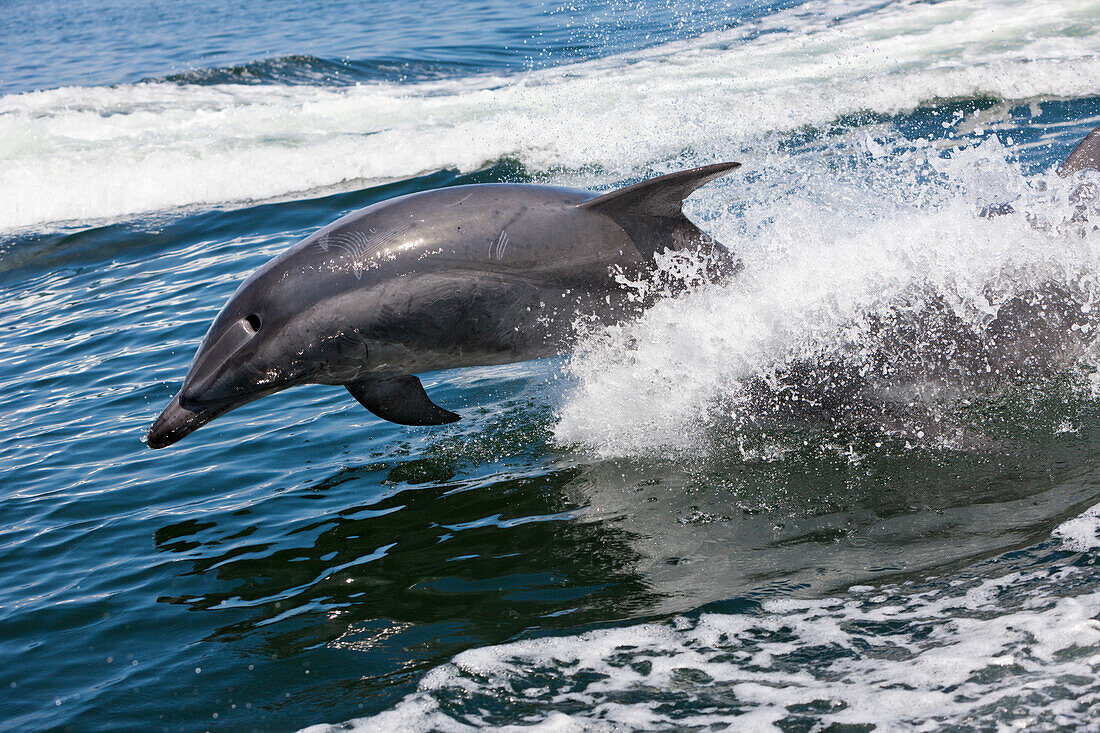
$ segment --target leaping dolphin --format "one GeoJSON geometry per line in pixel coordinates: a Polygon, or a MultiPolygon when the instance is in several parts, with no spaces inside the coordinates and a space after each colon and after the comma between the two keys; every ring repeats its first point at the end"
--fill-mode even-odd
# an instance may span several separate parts
{"type": "Polygon", "coordinates": [[[635,276],[652,269],[657,250],[695,248],[731,262],[730,254],[684,216],[681,202],[697,188],[740,167],[740,163],[726,162],[666,175],[602,195],[584,190],[529,184],[466,185],[405,195],[368,206],[330,224],[259,268],[241,285],[215,319],[195,355],[181,389],[149,429],[146,442],[152,449],[169,446],[213,419],[246,403],[303,383],[342,385],[369,411],[386,420],[407,425],[441,425],[461,418],[431,401],[415,373],[467,366],[501,364],[553,355],[566,349],[576,316],[586,313],[602,319],[621,317],[630,306],[630,291],[615,274],[616,270],[635,276]]]}

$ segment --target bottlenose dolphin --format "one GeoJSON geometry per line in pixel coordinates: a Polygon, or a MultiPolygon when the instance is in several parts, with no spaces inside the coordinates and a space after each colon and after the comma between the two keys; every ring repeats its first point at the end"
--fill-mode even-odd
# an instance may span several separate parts
{"type": "Polygon", "coordinates": [[[437,425],[457,421],[460,416],[432,402],[415,373],[475,365],[501,364],[553,355],[567,348],[577,315],[619,319],[631,308],[631,290],[615,272],[634,278],[652,269],[657,250],[693,248],[735,267],[731,255],[684,216],[681,202],[700,186],[741,166],[729,161],[666,175],[602,195],[584,190],[529,184],[466,185],[410,194],[373,204],[335,221],[262,266],[242,284],[214,320],[191,363],[181,389],[149,429],[146,442],[152,449],[169,446],[229,410],[301,383],[344,385],[355,399],[377,416],[404,425],[437,425]]]}

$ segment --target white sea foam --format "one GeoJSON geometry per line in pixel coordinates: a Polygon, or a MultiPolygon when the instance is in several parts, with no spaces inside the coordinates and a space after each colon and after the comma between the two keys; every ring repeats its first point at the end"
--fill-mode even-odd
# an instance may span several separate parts
{"type": "MultiPolygon", "coordinates": [[[[738,216],[717,216],[708,228],[743,258],[746,267],[731,284],[700,287],[657,303],[636,320],[591,333],[582,339],[568,366],[573,380],[558,410],[557,440],[607,456],[649,455],[656,451],[677,454],[702,451],[717,416],[737,414],[746,379],[768,379],[792,364],[840,360],[869,378],[902,361],[926,359],[939,370],[956,369],[960,382],[973,379],[974,372],[1006,370],[1030,346],[1024,342],[1010,347],[1002,334],[1001,362],[985,353],[966,363],[958,333],[981,334],[1006,303],[1054,285],[1065,300],[1081,306],[1065,320],[1044,325],[1048,345],[1037,348],[1041,360],[1055,361],[1052,344],[1082,343],[1095,326],[1092,304],[1100,295],[1100,232],[1079,230],[1065,221],[1075,210],[1068,200],[1074,187],[1053,175],[1027,181],[1005,159],[1006,152],[994,139],[944,158],[928,147],[885,146],[869,136],[833,146],[826,157],[818,152],[776,159],[748,190],[729,183],[703,191],[696,207],[720,212],[734,189],[747,200],[738,216]],[[1018,213],[989,219],[977,216],[984,204],[1012,201],[1018,213]],[[923,321],[934,303],[959,323],[946,331],[923,321]]],[[[902,381],[922,378],[920,369],[898,374],[902,381]]],[[[1013,329],[1030,338],[1039,329],[1013,329]]]]}
{"type": "Polygon", "coordinates": [[[468,170],[513,155],[535,170],[602,168],[607,182],[679,157],[679,164],[729,158],[770,132],[822,124],[854,111],[896,112],[937,97],[991,94],[1010,99],[1093,93],[1100,66],[1100,7],[1085,0],[947,0],[939,3],[817,0],[750,25],[633,54],[506,77],[481,77],[407,85],[380,83],[348,88],[261,86],[182,86],[166,83],[62,89],[1,97],[0,106],[0,230],[56,221],[113,217],[180,206],[260,199],[353,181],[401,178],[446,167],[468,170]]]}
{"type": "Polygon", "coordinates": [[[1073,551],[1083,552],[1100,549],[1100,503],[1079,516],[1066,521],[1057,527],[1054,532],[1055,537],[1061,539],[1066,548],[1073,551]]]}
{"type": "MultiPolygon", "coordinates": [[[[873,726],[875,730],[1099,730],[1100,594],[1085,568],[1065,568],[1055,571],[1017,572],[994,578],[953,580],[928,589],[910,584],[882,587],[854,587],[842,597],[819,600],[773,600],[757,611],[735,614],[716,613],[562,637],[536,639],[466,651],[424,677],[415,691],[389,711],[339,727],[356,731],[423,730],[465,731],[488,726],[508,730],[664,730],[694,728],[764,731],[826,729],[832,725],[873,726]]],[[[327,726],[314,726],[311,733],[334,730],[327,726]]]]}

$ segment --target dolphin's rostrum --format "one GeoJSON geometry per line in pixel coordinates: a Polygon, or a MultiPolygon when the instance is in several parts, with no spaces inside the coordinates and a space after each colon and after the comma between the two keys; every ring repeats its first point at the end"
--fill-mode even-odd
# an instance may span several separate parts
{"type": "Polygon", "coordinates": [[[148,431],[147,442],[152,449],[168,446],[231,409],[300,383],[344,385],[355,399],[380,418],[407,425],[437,425],[459,420],[459,416],[431,402],[415,373],[473,365],[500,364],[552,355],[565,349],[577,314],[620,318],[630,305],[629,292],[614,271],[636,276],[653,267],[653,253],[665,249],[699,248],[731,263],[730,255],[682,215],[682,201],[698,187],[739,167],[739,163],[721,163],[663,176],[602,195],[583,190],[527,184],[488,184],[459,186],[411,194],[380,202],[345,216],[263,265],[240,286],[209,328],[178,393],[148,431]]]}

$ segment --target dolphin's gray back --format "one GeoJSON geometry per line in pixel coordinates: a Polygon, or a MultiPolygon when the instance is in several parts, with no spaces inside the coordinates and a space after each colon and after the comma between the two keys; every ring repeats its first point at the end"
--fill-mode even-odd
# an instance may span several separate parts
{"type": "MultiPolygon", "coordinates": [[[[435,190],[398,197],[349,214],[297,245],[254,275],[285,291],[280,299],[317,298],[318,293],[299,290],[317,286],[317,271],[333,273],[324,280],[323,307],[347,315],[349,328],[367,343],[372,371],[409,373],[481,363],[490,364],[545,356],[560,352],[577,314],[606,318],[623,305],[613,268],[639,270],[645,259],[619,224],[601,213],[578,206],[596,197],[589,191],[546,186],[487,184],[435,190]]],[[[347,373],[331,374],[330,381],[346,382],[347,373]]]]}
{"type": "Polygon", "coordinates": [[[305,268],[321,263],[334,268],[343,268],[359,283],[368,284],[411,274],[471,269],[534,279],[547,278],[568,280],[584,269],[585,263],[638,254],[623,230],[609,218],[577,207],[595,196],[591,192],[557,187],[501,184],[481,184],[420,192],[381,202],[345,216],[292,248],[284,258],[305,268]]]}
{"type": "Polygon", "coordinates": [[[360,284],[416,273],[456,271],[466,267],[535,281],[590,283],[594,266],[601,277],[609,266],[650,265],[655,251],[713,244],[682,214],[682,200],[700,186],[740,166],[736,163],[723,163],[666,175],[600,196],[586,190],[526,184],[485,184],[454,187],[410,194],[374,204],[343,217],[292,248],[262,270],[284,266],[308,269],[315,267],[346,268],[360,284]]]}
{"type": "MultiPolygon", "coordinates": [[[[355,314],[348,326],[368,344],[372,372],[412,373],[475,364],[495,364],[553,355],[567,348],[577,318],[616,320],[638,306],[620,280],[623,275],[633,280],[653,265],[652,254],[659,249],[709,246],[713,244],[681,212],[682,199],[696,188],[738,165],[721,164],[661,177],[601,196],[585,190],[525,184],[479,184],[414,193],[378,203],[348,215],[300,243],[256,275],[290,291],[318,281],[309,275],[320,270],[335,275],[324,279],[328,304],[342,314],[355,314]]],[[[333,382],[346,382],[347,373],[331,375],[333,382]]]]}

